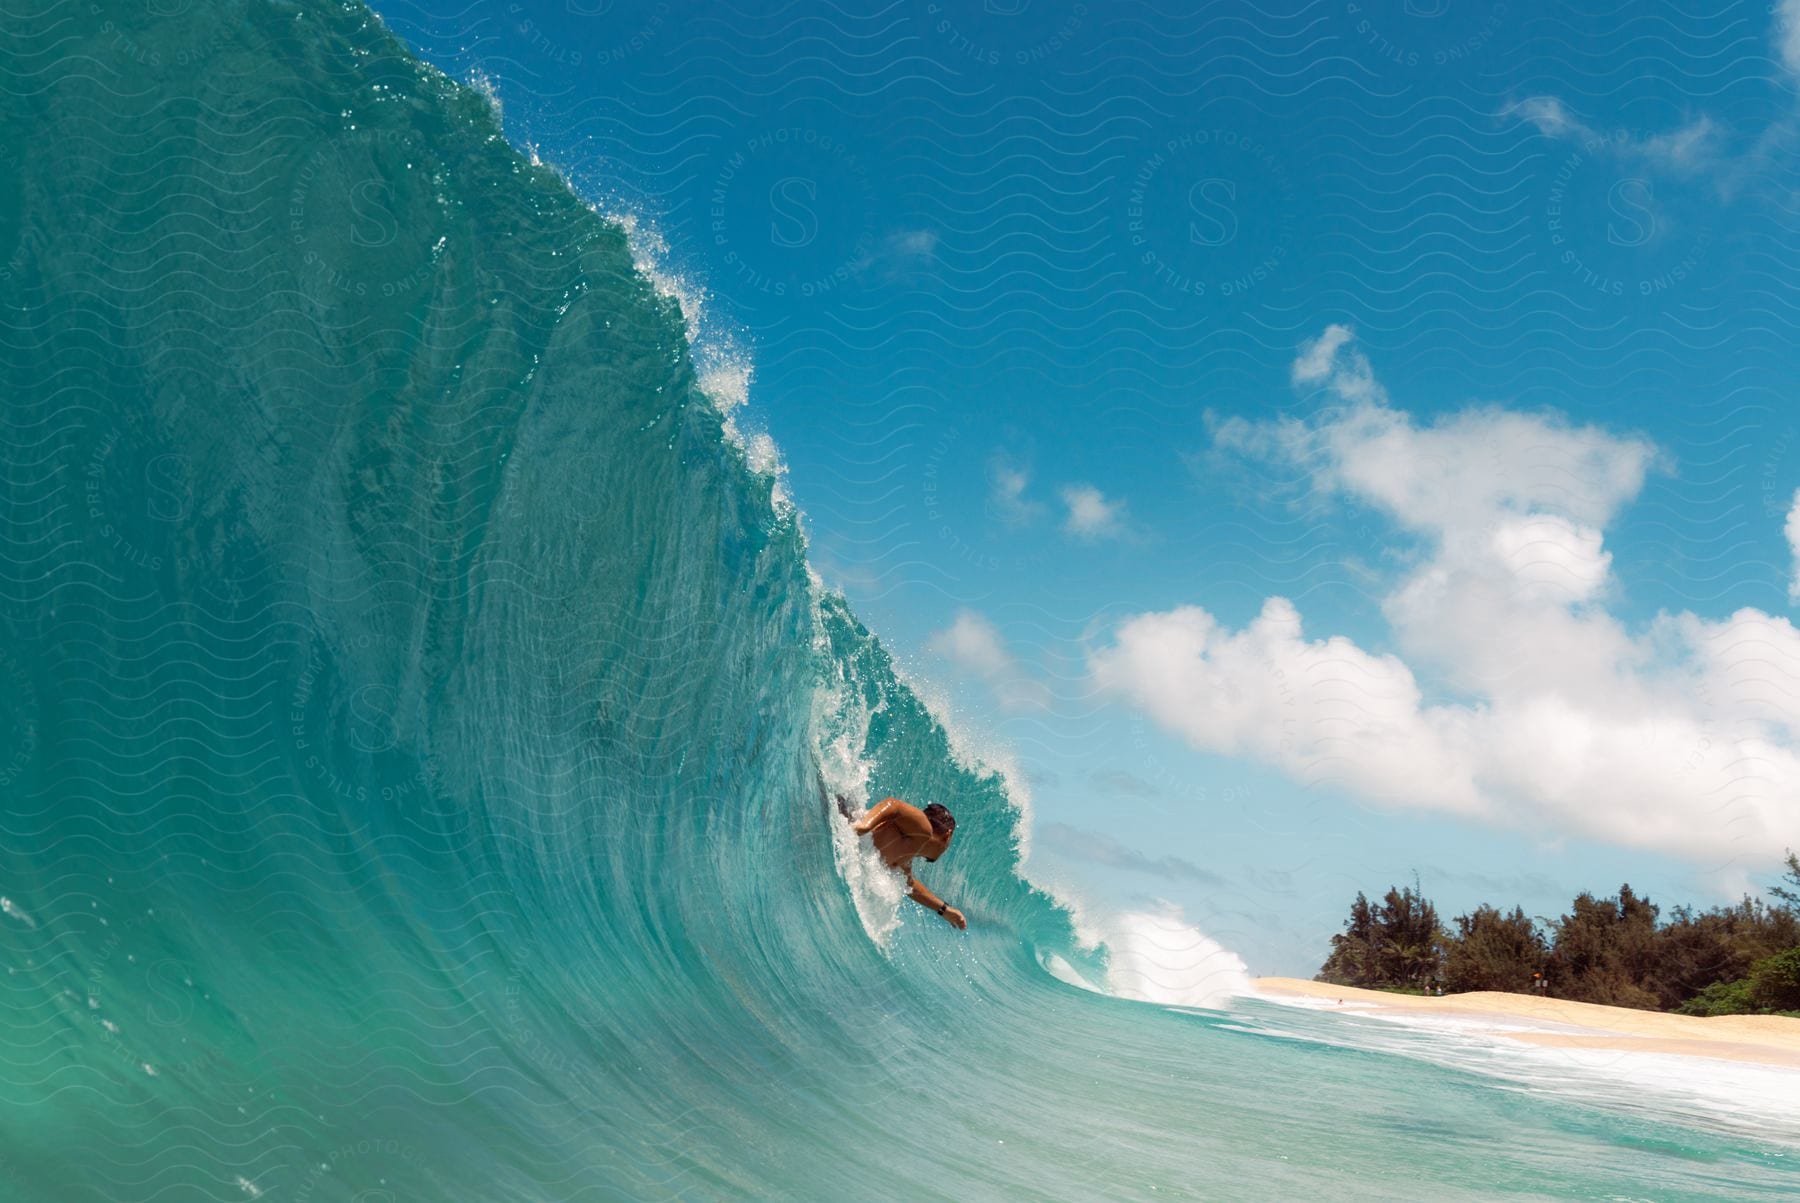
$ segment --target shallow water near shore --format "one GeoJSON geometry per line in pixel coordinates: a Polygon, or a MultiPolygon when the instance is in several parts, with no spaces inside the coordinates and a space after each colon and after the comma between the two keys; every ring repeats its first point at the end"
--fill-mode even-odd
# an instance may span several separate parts
{"type": "MultiPolygon", "coordinates": [[[[1348,1009],[1329,997],[1269,996],[1234,1000],[1233,1011],[1244,1013],[1250,1030],[1296,1039],[1381,1050],[1496,1080],[1496,1085],[1538,1096],[1582,1100],[1622,1114],[1671,1119],[1698,1129],[1800,1147],[1800,1071],[1776,1063],[1730,1059],[1696,1041],[1690,1056],[1657,1051],[1640,1038],[1620,1037],[1588,1024],[1494,1011],[1433,1011],[1408,1007],[1405,995],[1392,999],[1396,1006],[1365,1005],[1357,998],[1348,1009]]],[[[1727,1053],[1752,1054],[1754,1047],[1734,1046],[1727,1053]]]]}
{"type": "Polygon", "coordinates": [[[416,61],[362,6],[230,0],[207,8],[49,3],[21,9],[0,30],[8,187],[0,189],[4,519],[0,523],[0,960],[9,1036],[0,1050],[0,1184],[17,1200],[1069,1199],[1746,1199],[1800,1194],[1800,1136],[1752,1097],[1732,1123],[1678,1089],[1634,1090],[1541,1049],[1501,1073],[1471,1063],[1455,1041],[1241,1000],[1225,1010],[1152,1006],[1070,984],[1107,981],[1105,951],[1082,943],[1071,915],[1020,873],[1016,808],[1000,775],[965,764],[867,629],[809,574],[799,524],[699,384],[680,309],[638,270],[625,234],[504,142],[487,100],[416,61]],[[933,879],[970,917],[966,936],[898,903],[834,843],[830,791],[957,799],[959,848],[933,879]]]}

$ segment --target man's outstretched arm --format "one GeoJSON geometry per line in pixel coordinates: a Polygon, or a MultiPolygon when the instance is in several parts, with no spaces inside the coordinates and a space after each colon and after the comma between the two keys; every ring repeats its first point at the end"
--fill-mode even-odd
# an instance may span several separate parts
{"type": "Polygon", "coordinates": [[[909,897],[920,905],[940,914],[950,923],[959,929],[966,929],[966,919],[960,911],[950,906],[934,893],[909,874],[908,881],[910,888],[909,897]]]}

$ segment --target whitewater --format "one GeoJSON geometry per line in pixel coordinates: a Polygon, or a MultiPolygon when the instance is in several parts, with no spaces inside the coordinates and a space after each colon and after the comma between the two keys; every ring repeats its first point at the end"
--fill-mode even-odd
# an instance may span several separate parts
{"type": "Polygon", "coordinates": [[[604,217],[503,135],[490,99],[421,63],[360,4],[237,0],[208,5],[8,1],[0,27],[5,187],[0,189],[0,804],[1,1198],[25,1200],[1094,1200],[1347,1198],[1779,1199],[1800,1193],[1800,1138],[1781,1117],[1576,1063],[1245,998],[1239,961],[1172,916],[1079,914],[1030,879],[1028,807],[996,757],[975,756],[905,681],[877,637],[814,575],[772,443],[737,429],[748,374],[693,351],[694,314],[644,260],[644,233],[604,217]],[[958,838],[930,881],[968,915],[966,934],[913,907],[835,817],[838,795],[951,804],[958,838]]]}

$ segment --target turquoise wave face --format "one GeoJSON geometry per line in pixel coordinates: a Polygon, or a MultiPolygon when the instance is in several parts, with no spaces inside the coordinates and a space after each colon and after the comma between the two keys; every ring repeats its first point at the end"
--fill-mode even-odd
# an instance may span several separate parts
{"type": "Polygon", "coordinates": [[[798,527],[698,390],[679,311],[635,269],[623,234],[506,145],[485,100],[413,60],[359,5],[177,3],[29,5],[1,21],[0,408],[0,799],[0,1000],[0,1175],[6,1198],[53,1200],[1096,1199],[1361,1197],[1776,1197],[1796,1189],[1789,1146],[1723,1124],[1531,1091],[1247,1004],[1236,1015],[1146,1006],[1068,984],[1107,981],[1107,961],[1020,872],[1019,819],[999,775],[965,766],[869,632],[809,581],[798,527]],[[955,847],[926,877],[970,916],[966,935],[910,912],[835,830],[829,792],[947,801],[960,818],[955,847]]]}

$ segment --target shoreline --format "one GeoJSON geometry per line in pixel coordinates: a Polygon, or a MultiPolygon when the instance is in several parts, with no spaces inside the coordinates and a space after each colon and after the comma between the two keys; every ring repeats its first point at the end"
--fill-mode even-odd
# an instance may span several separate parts
{"type": "Polygon", "coordinates": [[[1800,1071],[1800,1018],[1780,1016],[1737,1016],[1697,1017],[1498,992],[1477,992],[1439,996],[1414,996],[1291,978],[1254,978],[1252,996],[1277,1003],[1303,998],[1322,1004],[1309,1009],[1402,1019],[1455,1019],[1465,1021],[1471,1031],[1490,1037],[1543,1047],[1683,1056],[1756,1065],[1771,1069],[1800,1071]]]}

